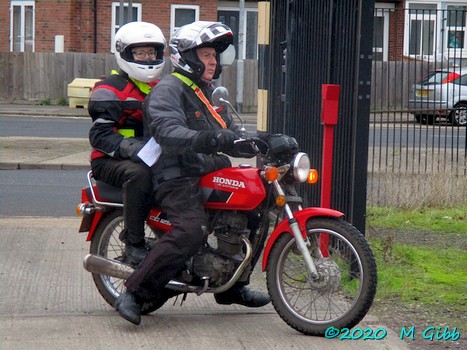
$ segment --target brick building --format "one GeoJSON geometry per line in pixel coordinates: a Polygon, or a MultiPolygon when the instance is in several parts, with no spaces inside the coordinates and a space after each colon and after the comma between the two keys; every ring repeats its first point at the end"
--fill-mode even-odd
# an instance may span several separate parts
{"type": "MultiPolygon", "coordinates": [[[[88,0],[13,0],[0,2],[0,52],[14,51],[19,52],[72,52],[107,53],[111,51],[111,44],[114,35],[121,24],[131,21],[146,21],[158,25],[168,40],[175,29],[182,25],[196,20],[221,21],[232,27],[235,33],[238,29],[239,6],[237,1],[199,0],[179,0],[175,2],[168,0],[140,0],[136,1],[88,0]],[[132,11],[128,11],[131,5],[132,11]]],[[[255,47],[257,16],[257,1],[247,1],[245,7],[245,14],[246,18],[244,31],[248,33],[245,41],[247,46],[255,47]]]]}

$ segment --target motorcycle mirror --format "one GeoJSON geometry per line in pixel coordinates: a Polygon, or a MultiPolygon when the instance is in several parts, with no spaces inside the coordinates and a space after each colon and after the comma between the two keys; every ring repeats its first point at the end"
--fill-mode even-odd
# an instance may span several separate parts
{"type": "Polygon", "coordinates": [[[231,66],[235,59],[236,53],[235,47],[233,45],[229,45],[226,50],[223,51],[220,55],[220,61],[221,65],[224,65],[231,66]]]}
{"type": "Polygon", "coordinates": [[[241,124],[240,132],[241,134],[241,138],[245,138],[246,136],[246,130],[244,126],[244,122],[243,120],[228,100],[229,96],[228,89],[222,86],[220,86],[216,88],[215,89],[212,94],[212,101],[214,105],[219,106],[228,106],[239,120],[241,124]]]}
{"type": "Polygon", "coordinates": [[[212,100],[214,105],[219,106],[225,106],[229,98],[229,93],[227,89],[228,88],[222,87],[224,86],[220,86],[216,88],[215,89],[212,94],[212,100]]]}

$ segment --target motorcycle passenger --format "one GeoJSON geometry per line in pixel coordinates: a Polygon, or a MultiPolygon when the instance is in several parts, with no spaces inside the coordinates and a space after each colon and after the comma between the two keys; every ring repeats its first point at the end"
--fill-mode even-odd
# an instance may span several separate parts
{"type": "MultiPolygon", "coordinates": [[[[115,307],[122,317],[135,324],[141,324],[141,304],[157,297],[164,287],[184,266],[187,259],[196,253],[203,243],[208,220],[203,204],[202,194],[198,184],[201,176],[215,170],[231,166],[229,158],[220,152],[234,155],[232,149],[238,130],[227,110],[216,109],[211,105],[212,81],[218,78],[221,72],[220,55],[233,41],[232,31],[225,25],[213,22],[198,21],[184,26],[175,33],[169,44],[171,58],[175,72],[163,78],[146,98],[144,108],[145,127],[160,145],[163,152],[156,164],[152,167],[155,199],[166,214],[174,229],[159,239],[140,265],[125,283],[128,290],[117,298],[115,307]]],[[[226,292],[214,295],[219,304],[239,304],[250,307],[261,307],[270,302],[268,294],[252,291],[240,284],[236,284],[226,292]]]]}
{"type": "Polygon", "coordinates": [[[146,254],[144,224],[149,211],[152,193],[151,174],[149,167],[139,160],[137,154],[148,138],[144,138],[142,104],[144,99],[151,89],[156,84],[164,66],[164,51],[166,43],[163,33],[156,25],[144,22],[131,22],[121,27],[115,35],[115,55],[119,70],[113,71],[111,75],[96,84],[91,95],[88,109],[93,121],[89,134],[90,143],[93,148],[91,155],[91,166],[94,178],[114,186],[123,187],[123,204],[124,229],[119,238],[125,243],[125,262],[134,265],[140,264],[146,254]]]}

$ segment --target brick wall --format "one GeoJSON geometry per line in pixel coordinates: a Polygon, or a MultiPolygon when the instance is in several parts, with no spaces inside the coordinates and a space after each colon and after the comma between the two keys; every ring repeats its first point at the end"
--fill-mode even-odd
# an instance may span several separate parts
{"type": "MultiPolygon", "coordinates": [[[[64,52],[94,52],[94,45],[97,53],[108,53],[110,50],[112,3],[120,0],[35,0],[35,52],[53,52],[55,48],[55,35],[64,35],[64,52]],[[97,31],[94,30],[95,15],[94,6],[97,2],[97,31]]],[[[135,0],[133,4],[142,3],[142,20],[153,23],[159,26],[168,40],[170,36],[170,17],[172,0],[135,0]]],[[[10,20],[9,1],[3,0],[0,3],[0,51],[9,51],[10,20]]],[[[217,21],[217,0],[177,0],[177,4],[200,5],[200,20],[217,21]]]]}
{"type": "Polygon", "coordinates": [[[405,6],[405,2],[396,3],[395,11],[391,13],[390,18],[389,41],[389,61],[394,61],[401,60],[403,56],[404,32],[405,11],[404,10],[405,6]]]}
{"type": "Polygon", "coordinates": [[[9,1],[0,1],[0,52],[6,52],[10,50],[10,42],[9,38],[10,32],[10,5],[9,1]]]}

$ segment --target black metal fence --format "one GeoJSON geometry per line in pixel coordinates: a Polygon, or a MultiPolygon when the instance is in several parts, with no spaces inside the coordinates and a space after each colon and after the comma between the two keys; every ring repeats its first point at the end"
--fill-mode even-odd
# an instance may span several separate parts
{"type": "MultiPolygon", "coordinates": [[[[321,84],[337,84],[341,86],[339,113],[339,124],[336,129],[331,206],[346,213],[349,220],[364,233],[365,225],[367,164],[370,87],[373,1],[365,0],[322,0],[318,1],[300,0],[271,0],[270,46],[265,60],[268,71],[264,74],[268,77],[267,87],[268,93],[268,130],[272,132],[281,132],[295,136],[304,150],[309,153],[314,167],[321,168],[323,129],[320,116],[321,110],[321,84]]],[[[320,188],[303,191],[309,205],[320,205],[320,188]]]]}
{"type": "Polygon", "coordinates": [[[443,10],[432,9],[432,5],[413,6],[409,8],[393,9],[375,9],[374,56],[372,67],[372,82],[368,174],[368,203],[381,205],[416,206],[465,203],[467,195],[467,161],[467,129],[466,125],[467,99],[467,75],[462,78],[467,72],[467,15],[465,6],[449,6],[443,10]]]}

